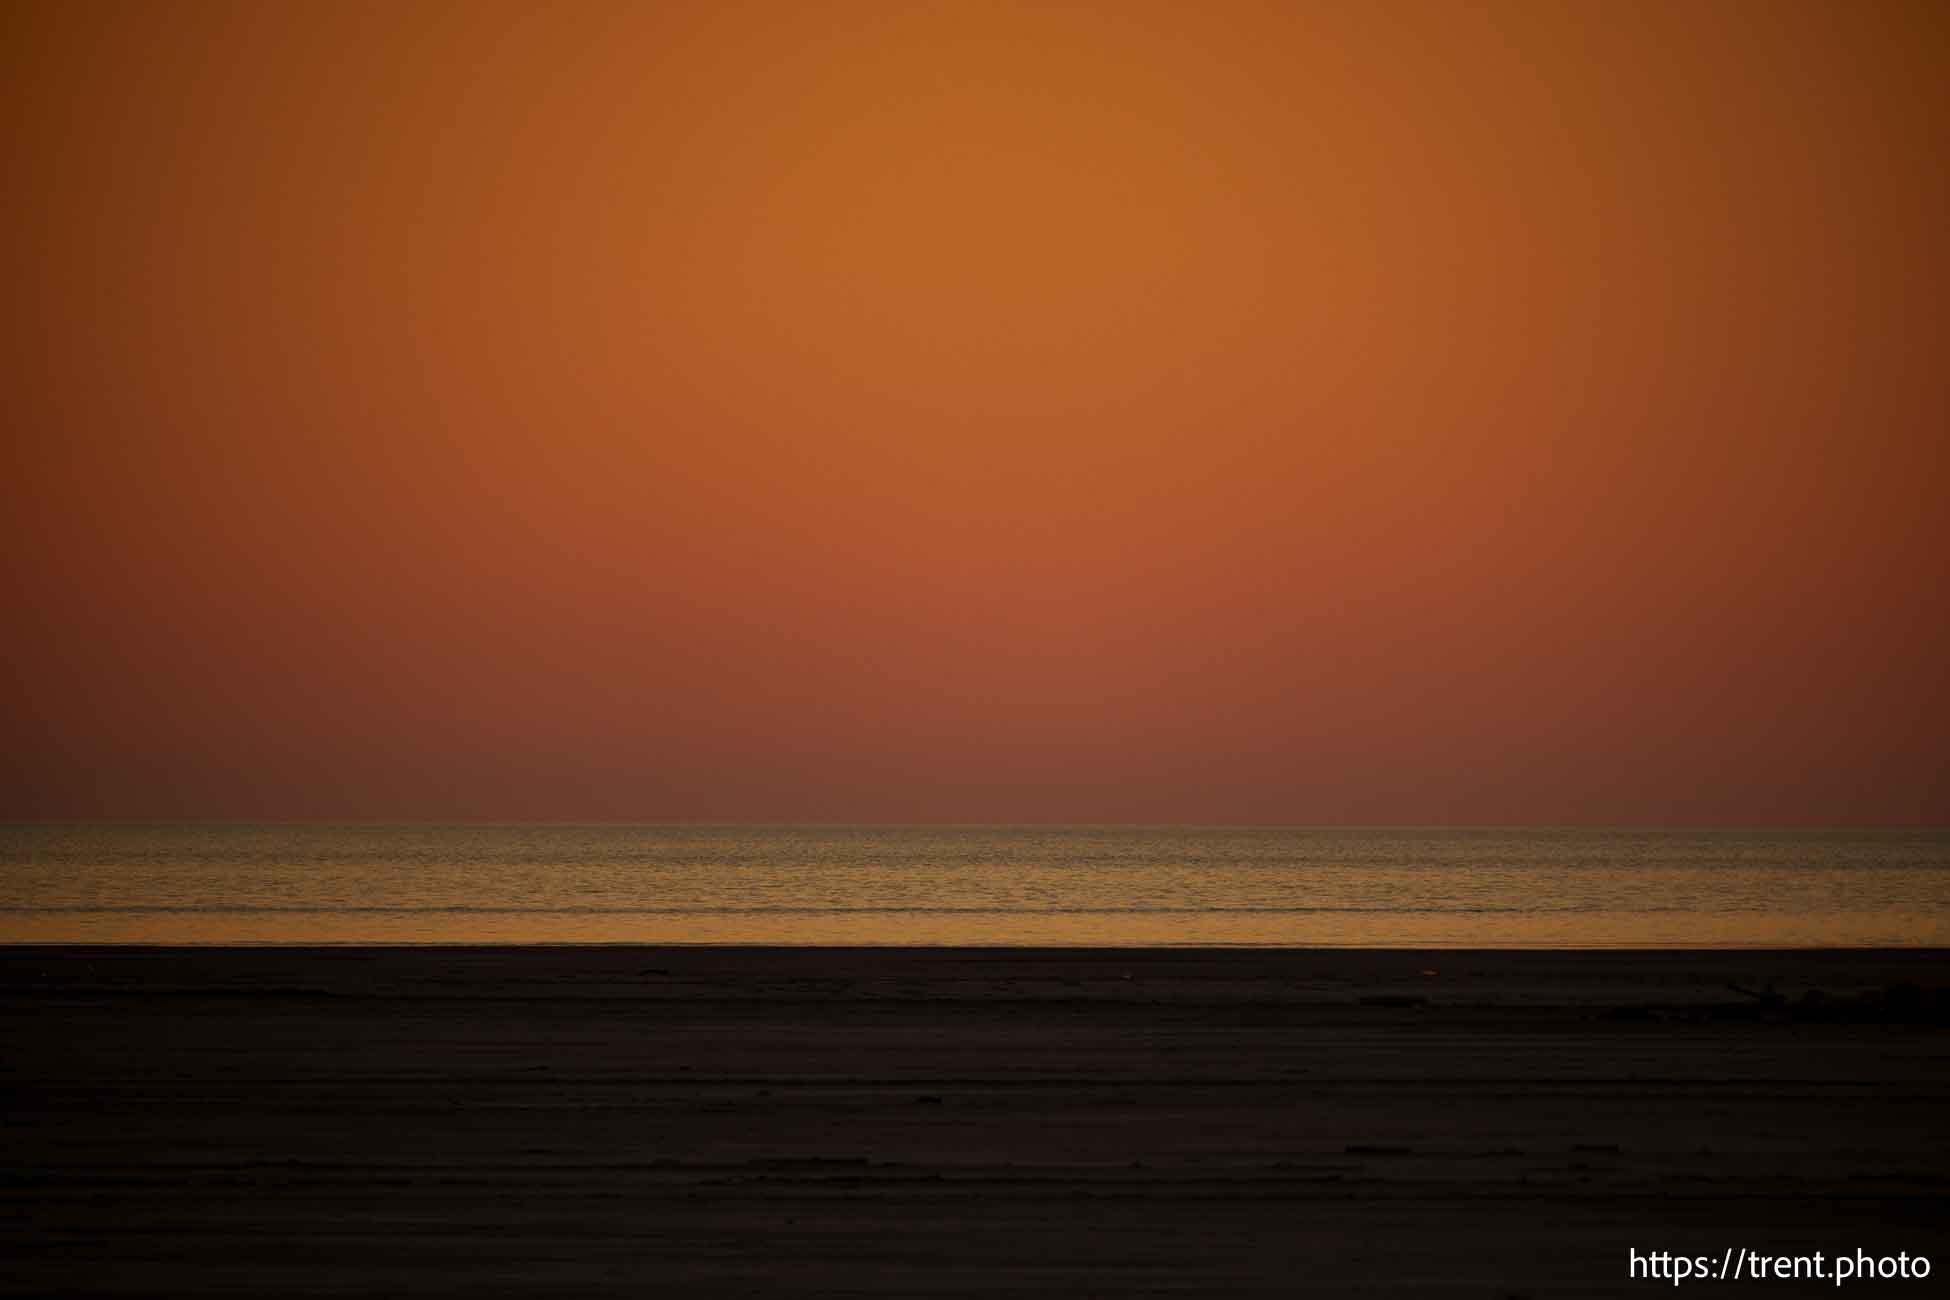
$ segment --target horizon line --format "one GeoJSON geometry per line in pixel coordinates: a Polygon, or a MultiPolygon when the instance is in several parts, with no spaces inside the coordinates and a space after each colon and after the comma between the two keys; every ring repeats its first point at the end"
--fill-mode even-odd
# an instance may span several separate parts
{"type": "Polygon", "coordinates": [[[927,821],[651,819],[506,818],[388,818],[322,817],[314,818],[0,818],[0,828],[17,829],[44,827],[233,827],[256,826],[305,827],[599,827],[657,829],[994,830],[1168,830],[1369,831],[1559,831],[1644,833],[1757,832],[1833,833],[1882,832],[1950,833],[1950,823],[1768,824],[1764,823],[1404,822],[1347,822],[927,821]]]}

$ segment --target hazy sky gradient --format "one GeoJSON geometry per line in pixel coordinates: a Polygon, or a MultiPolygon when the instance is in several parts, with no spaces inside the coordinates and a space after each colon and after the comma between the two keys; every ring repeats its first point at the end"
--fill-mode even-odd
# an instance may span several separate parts
{"type": "Polygon", "coordinates": [[[1433,823],[1950,823],[1950,379],[1950,10],[1938,3],[1592,3],[1526,4],[12,4],[5,10],[5,580],[0,817],[474,818],[1433,823]]]}

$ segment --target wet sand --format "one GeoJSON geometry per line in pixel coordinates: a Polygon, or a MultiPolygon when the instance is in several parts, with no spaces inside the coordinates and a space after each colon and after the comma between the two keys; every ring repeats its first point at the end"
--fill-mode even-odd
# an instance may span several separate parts
{"type": "MultiPolygon", "coordinates": [[[[1627,1251],[1934,1254],[1934,1282],[1869,1284],[1921,1295],[1950,1276],[1943,1226],[1950,1180],[1950,1049],[1945,952],[1502,952],[684,948],[181,949],[0,948],[7,1154],[0,1283],[7,1295],[250,1295],[924,1294],[1550,1296],[1647,1294],[1664,1284],[1628,1278],[1627,1251]]],[[[1832,1293],[1833,1283],[1768,1281],[1769,1295],[1832,1293]]]]}

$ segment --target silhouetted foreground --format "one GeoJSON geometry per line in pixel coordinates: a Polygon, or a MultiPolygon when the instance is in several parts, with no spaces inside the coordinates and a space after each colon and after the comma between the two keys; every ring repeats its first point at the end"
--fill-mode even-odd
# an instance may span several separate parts
{"type": "MultiPolygon", "coordinates": [[[[1627,1276],[1628,1251],[1923,1252],[1950,1278],[1942,1227],[1950,1165],[1950,1044],[1943,953],[1135,951],[529,948],[276,950],[0,949],[7,1154],[0,1274],[9,1295],[100,1295],[1083,1294],[1629,1295],[1672,1286],[1627,1276]]],[[[1833,1283],[1768,1281],[1768,1295],[1829,1294],[1833,1283]]]]}

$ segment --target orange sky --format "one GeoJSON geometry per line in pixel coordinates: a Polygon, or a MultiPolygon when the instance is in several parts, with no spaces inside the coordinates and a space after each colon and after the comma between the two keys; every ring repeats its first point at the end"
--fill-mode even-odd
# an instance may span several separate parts
{"type": "Polygon", "coordinates": [[[1950,456],[1950,10],[1937,3],[712,3],[688,5],[10,4],[5,11],[5,580],[0,817],[470,818],[1439,823],[1950,823],[1950,456]]]}

